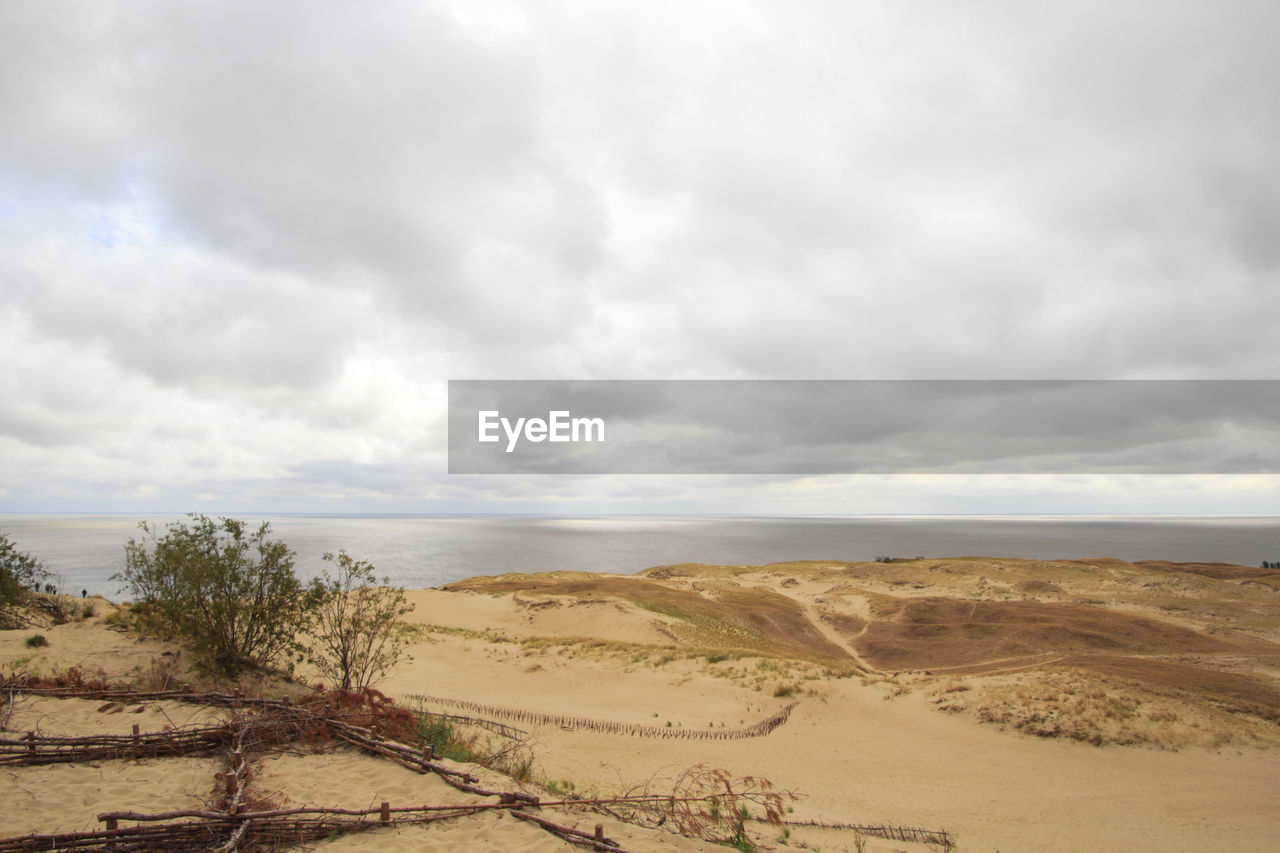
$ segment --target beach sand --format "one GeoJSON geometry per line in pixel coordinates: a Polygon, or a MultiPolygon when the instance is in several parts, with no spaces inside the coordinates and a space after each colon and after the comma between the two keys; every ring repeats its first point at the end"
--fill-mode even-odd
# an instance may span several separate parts
{"type": "MultiPolygon", "coordinates": [[[[498,720],[528,732],[536,779],[585,795],[611,795],[649,784],[651,791],[696,764],[769,780],[776,789],[797,793],[787,820],[946,829],[964,851],[1273,849],[1280,832],[1280,750],[1269,703],[1276,685],[1280,592],[1249,574],[1114,562],[955,561],[890,564],[791,564],[763,567],[669,567],[640,576],[569,575],[507,576],[408,592],[418,633],[405,658],[377,687],[406,705],[498,720]],[[723,737],[788,709],[787,720],[762,737],[723,737]],[[1150,679],[1120,677],[1144,661],[1154,667],[1150,679]],[[928,621],[956,601],[966,602],[959,617],[928,621]],[[885,662],[918,663],[933,654],[936,668],[888,667],[885,662]]],[[[0,835],[96,828],[96,812],[111,809],[165,810],[211,797],[215,760],[188,758],[7,769],[0,778],[5,809],[0,835]]],[[[469,798],[430,776],[346,748],[265,756],[253,790],[277,803],[369,807],[378,803],[462,802],[469,798]]],[[[99,618],[41,630],[50,645],[29,650],[24,630],[0,633],[0,666],[49,671],[77,664],[137,678],[169,646],[107,629],[99,618]]],[[[316,849],[449,850],[560,850],[572,846],[509,815],[491,813],[434,824],[346,836],[316,849]]],[[[174,703],[148,704],[137,713],[102,714],[87,700],[19,697],[6,728],[58,733],[153,730],[217,713],[174,703]]],[[[797,825],[788,830],[752,823],[758,841],[778,849],[925,850],[923,845],[797,825]]],[[[552,809],[548,818],[589,830],[598,822],[628,851],[725,849],[581,811],[552,809]]]]}

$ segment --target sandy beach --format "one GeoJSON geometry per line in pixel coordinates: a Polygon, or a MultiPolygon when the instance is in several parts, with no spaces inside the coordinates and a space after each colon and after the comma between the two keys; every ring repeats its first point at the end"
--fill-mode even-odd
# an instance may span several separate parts
{"type": "MultiPolygon", "coordinates": [[[[404,706],[493,720],[520,730],[533,765],[520,790],[608,796],[648,786],[653,791],[695,764],[767,780],[790,793],[785,827],[748,823],[761,849],[924,850],[929,846],[803,824],[880,825],[946,830],[963,851],[1271,849],[1280,830],[1277,675],[1280,593],[1270,577],[1240,566],[961,559],[846,564],[812,563],[752,567],[670,566],[631,576],[559,573],[482,578],[409,593],[415,635],[406,658],[377,687],[404,706]]],[[[0,836],[95,829],[101,810],[192,808],[211,795],[216,763],[212,758],[160,758],[5,769],[0,836]]],[[[434,778],[345,747],[264,755],[253,786],[274,803],[366,808],[379,803],[455,802],[460,795],[434,778]]],[[[110,629],[106,601],[94,618],[41,630],[49,646],[27,648],[28,630],[0,633],[0,664],[5,674],[99,668],[117,679],[144,680],[175,646],[110,629]]],[[[158,731],[211,719],[219,712],[175,702],[145,702],[108,714],[98,701],[15,695],[5,723],[8,734],[158,731]]],[[[351,835],[316,846],[329,849],[452,850],[574,850],[569,844],[507,814],[488,813],[433,824],[351,835]]],[[[578,810],[550,808],[552,819],[589,830],[597,822],[627,851],[725,849],[578,810]]],[[[476,775],[512,784],[472,765],[476,775]]]]}

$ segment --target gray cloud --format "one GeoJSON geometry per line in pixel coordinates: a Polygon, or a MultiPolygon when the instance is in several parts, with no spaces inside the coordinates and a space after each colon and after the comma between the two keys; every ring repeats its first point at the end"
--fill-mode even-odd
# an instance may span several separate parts
{"type": "Polygon", "coordinates": [[[53,448],[106,482],[170,482],[209,487],[291,470],[300,505],[323,493],[371,501],[383,476],[386,494],[405,495],[392,469],[443,469],[443,382],[462,377],[863,378],[1259,378],[1274,377],[1280,201],[1273,140],[1280,134],[1280,80],[1273,72],[1274,3],[1084,3],[1051,8],[937,3],[883,8],[834,3],[787,5],[392,3],[369,9],[341,3],[50,4],[30,1],[0,7],[0,351],[10,365],[0,462],[36,482],[68,477],[53,448]]]}

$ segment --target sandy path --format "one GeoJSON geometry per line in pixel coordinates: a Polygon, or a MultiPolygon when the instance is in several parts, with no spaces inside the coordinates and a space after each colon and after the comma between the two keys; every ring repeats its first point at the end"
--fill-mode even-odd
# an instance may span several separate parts
{"type": "Polygon", "coordinates": [[[840,634],[823,620],[815,607],[810,603],[798,601],[804,608],[806,617],[827,640],[847,652],[857,665],[867,672],[873,674],[882,674],[883,672],[873,666],[859,655],[855,645],[840,634]]]}

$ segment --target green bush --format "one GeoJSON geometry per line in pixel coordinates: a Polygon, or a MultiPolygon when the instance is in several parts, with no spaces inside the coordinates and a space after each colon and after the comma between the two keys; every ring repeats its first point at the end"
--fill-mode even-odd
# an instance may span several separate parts
{"type": "Polygon", "coordinates": [[[37,634],[29,637],[25,640],[25,645],[30,648],[45,647],[49,645],[48,639],[41,635],[37,634]]]}
{"type": "Polygon", "coordinates": [[[125,547],[125,569],[112,579],[121,581],[137,606],[142,626],[169,631],[191,642],[200,661],[216,675],[234,678],[251,668],[272,666],[298,647],[296,638],[308,625],[302,588],[294,573],[295,553],[283,543],[269,539],[270,525],[265,522],[250,534],[243,521],[189,514],[190,521],[170,524],[162,538],[144,521],[139,526],[149,538],[131,540],[125,547]]]}
{"type": "Polygon", "coordinates": [[[386,577],[378,584],[371,564],[353,559],[342,550],[336,555],[326,552],[324,559],[336,565],[337,577],[331,577],[328,570],[312,582],[306,597],[306,609],[313,616],[311,638],[303,647],[307,658],[318,669],[322,676],[343,689],[362,689],[397,663],[407,639],[401,619],[411,611],[402,589],[390,586],[386,577]]]}
{"type": "Polygon", "coordinates": [[[0,533],[0,606],[10,606],[24,604],[27,600],[31,589],[48,580],[49,572],[39,560],[27,553],[18,551],[14,543],[4,533],[0,533]]]}

